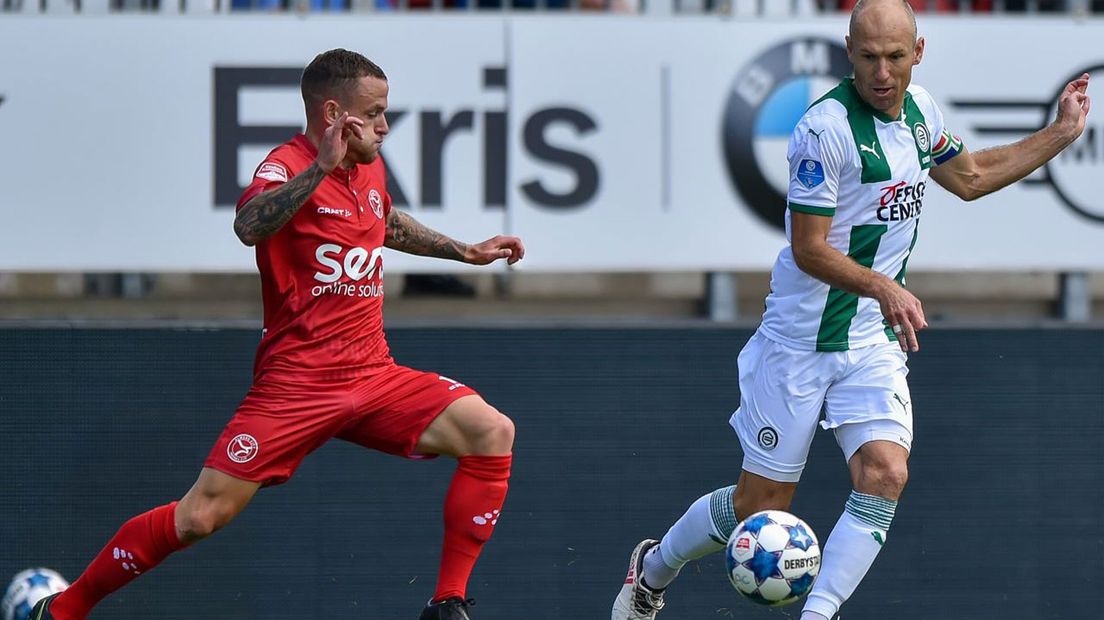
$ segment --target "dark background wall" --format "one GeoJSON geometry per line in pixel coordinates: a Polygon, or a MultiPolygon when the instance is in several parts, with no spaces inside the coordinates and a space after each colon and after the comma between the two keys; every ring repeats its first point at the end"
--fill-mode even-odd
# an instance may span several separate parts
{"type": "MultiPolygon", "coordinates": [[[[440,329],[392,329],[392,351],[401,363],[446,374],[470,384],[517,422],[516,462],[505,515],[477,567],[470,590],[478,620],[607,618],[633,546],[644,536],[657,537],[699,495],[736,479],[742,455],[726,420],[738,402],[734,358],[751,332],[738,329],[440,329]]],[[[910,364],[916,423],[912,478],[881,557],[842,615],[847,619],[1060,619],[1101,617],[1104,600],[1104,330],[932,330],[910,364]]],[[[72,580],[126,518],[181,496],[193,481],[208,450],[249,385],[256,332],[249,330],[160,330],[0,329],[0,579],[32,564],[53,567],[72,580]]],[[[439,507],[453,467],[452,461],[408,462],[333,441],[307,460],[291,483],[263,491],[246,512],[223,532],[170,560],[103,603],[92,618],[173,619],[414,618],[433,589],[440,536],[439,507]]],[[[765,611],[739,598],[726,583],[720,554],[689,566],[670,591],[665,620],[798,618],[799,606],[765,611]]],[[[794,508],[825,540],[842,508],[850,483],[831,434],[819,433],[794,508]]]]}

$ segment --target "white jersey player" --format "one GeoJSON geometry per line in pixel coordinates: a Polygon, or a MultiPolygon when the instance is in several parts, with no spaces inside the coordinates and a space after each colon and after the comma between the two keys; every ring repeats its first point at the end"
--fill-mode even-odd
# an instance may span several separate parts
{"type": "Polygon", "coordinates": [[[787,246],[776,260],[762,324],[738,356],[741,405],[731,419],[745,455],[738,483],[699,497],[660,541],[645,539],[632,551],[628,575],[613,605],[612,620],[651,620],[663,608],[665,590],[687,562],[721,550],[738,521],[755,512],[789,507],[822,411],[822,426],[833,431],[850,470],[853,490],[824,547],[820,574],[806,602],[800,620],[830,620],[866,574],[885,541],[908,476],[907,461],[912,441],[912,408],[907,382],[906,353],[920,350],[916,333],[927,325],[920,302],[904,288],[906,267],[917,238],[928,177],[964,200],[973,200],[1020,180],[1057,155],[1082,134],[1090,105],[1087,74],[1068,84],[1059,99],[1055,122],[1017,143],[971,153],[944,126],[941,111],[924,89],[911,85],[912,68],[921,62],[925,41],[917,36],[915,17],[906,0],[862,0],[854,7],[846,43],[855,73],[811,106],[790,137],[787,246]]]}

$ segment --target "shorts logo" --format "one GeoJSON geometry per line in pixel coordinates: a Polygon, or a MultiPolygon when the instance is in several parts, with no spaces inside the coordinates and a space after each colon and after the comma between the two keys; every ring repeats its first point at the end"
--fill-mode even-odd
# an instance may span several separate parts
{"type": "Polygon", "coordinates": [[[383,214],[382,199],[380,193],[375,189],[371,189],[368,196],[368,201],[371,208],[378,218],[383,218],[383,214]]]}
{"type": "Polygon", "coordinates": [[[255,177],[275,182],[287,182],[288,178],[287,170],[279,164],[268,162],[261,165],[256,172],[255,177]]]}
{"type": "Polygon", "coordinates": [[[229,442],[227,449],[227,456],[233,461],[237,463],[245,463],[255,458],[259,451],[259,443],[252,435],[242,433],[236,436],[229,442]]]}
{"type": "Polygon", "coordinates": [[[757,438],[759,445],[764,449],[769,451],[775,448],[778,442],[778,436],[776,430],[770,427],[764,427],[759,432],[757,438]]]}

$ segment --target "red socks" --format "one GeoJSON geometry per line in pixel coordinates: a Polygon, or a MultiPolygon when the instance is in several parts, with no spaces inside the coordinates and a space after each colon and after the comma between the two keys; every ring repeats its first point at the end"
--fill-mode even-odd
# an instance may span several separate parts
{"type": "MultiPolygon", "coordinates": [[[[465,597],[468,579],[484,544],[490,537],[501,513],[508,486],[512,455],[500,456],[466,456],[458,459],[458,465],[445,500],[444,511],[444,542],[437,588],[433,601],[439,601],[452,597],[465,597]]],[[[152,509],[127,521],[94,559],[79,578],[50,604],[50,614],[58,620],[84,620],[94,606],[105,597],[156,566],[170,554],[183,548],[175,529],[175,502],[152,509]]]]}
{"type": "Polygon", "coordinates": [[[500,456],[467,456],[458,458],[458,465],[446,497],[444,507],[444,542],[437,588],[432,600],[438,602],[451,597],[465,598],[468,579],[484,544],[490,537],[498,520],[507,491],[512,455],[500,456]]]}
{"type": "Polygon", "coordinates": [[[52,602],[49,611],[56,620],[83,620],[97,603],[109,594],[122,587],[140,575],[152,569],[170,554],[184,547],[176,534],[174,512],[177,501],[154,509],[128,520],[94,559],[79,578],[52,602]]]}

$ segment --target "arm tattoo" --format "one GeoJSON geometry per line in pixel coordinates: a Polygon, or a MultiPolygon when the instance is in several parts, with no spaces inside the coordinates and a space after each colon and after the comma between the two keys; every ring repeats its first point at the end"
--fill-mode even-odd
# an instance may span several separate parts
{"type": "Polygon", "coordinates": [[[467,245],[450,238],[424,226],[409,215],[397,209],[393,209],[388,216],[385,243],[385,247],[411,254],[462,261],[467,245]]]}
{"type": "Polygon", "coordinates": [[[253,245],[273,235],[292,218],[326,176],[325,172],[315,162],[310,167],[278,188],[263,193],[250,200],[237,214],[234,224],[235,234],[247,245],[253,245]]]}

